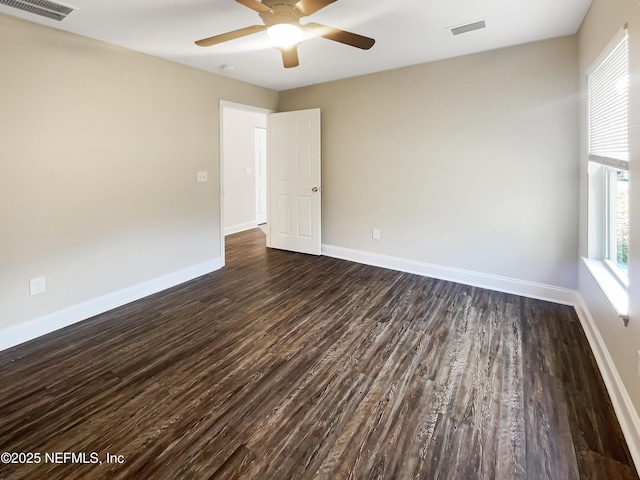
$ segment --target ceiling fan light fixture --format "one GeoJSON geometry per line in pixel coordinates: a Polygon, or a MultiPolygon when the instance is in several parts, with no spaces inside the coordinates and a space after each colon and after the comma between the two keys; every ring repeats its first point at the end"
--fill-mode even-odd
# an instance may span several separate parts
{"type": "Polygon", "coordinates": [[[298,44],[303,38],[303,33],[301,28],[295,25],[286,23],[278,24],[272,26],[267,29],[267,34],[276,46],[286,48],[298,44]]]}

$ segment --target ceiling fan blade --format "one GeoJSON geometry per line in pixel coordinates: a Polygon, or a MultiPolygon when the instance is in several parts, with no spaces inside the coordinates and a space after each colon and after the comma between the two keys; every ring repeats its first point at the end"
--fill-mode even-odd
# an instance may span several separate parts
{"type": "Polygon", "coordinates": [[[311,22],[306,25],[305,29],[314,36],[321,36],[327,39],[365,50],[370,49],[375,43],[375,39],[367,37],[335,28],[311,22]]]}
{"type": "Polygon", "coordinates": [[[251,9],[260,13],[264,13],[272,11],[269,7],[263,4],[256,0],[236,0],[236,2],[241,4],[251,9]]]}
{"type": "Polygon", "coordinates": [[[336,1],[337,0],[301,0],[295,4],[295,8],[296,8],[302,12],[303,16],[308,16],[327,6],[336,1]]]}
{"type": "Polygon", "coordinates": [[[298,67],[299,63],[297,48],[295,45],[286,49],[284,48],[281,49],[282,53],[284,67],[289,68],[298,67]]]}
{"type": "Polygon", "coordinates": [[[268,28],[264,25],[254,25],[229,32],[202,39],[195,42],[197,45],[205,47],[214,45],[218,44],[235,39],[250,35],[263,31],[268,28]]]}

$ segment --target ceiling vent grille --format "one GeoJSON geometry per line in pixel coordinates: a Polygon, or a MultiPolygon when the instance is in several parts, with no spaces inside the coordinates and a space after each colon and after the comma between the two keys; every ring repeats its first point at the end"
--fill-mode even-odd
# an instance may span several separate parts
{"type": "Polygon", "coordinates": [[[73,8],[62,5],[46,0],[0,0],[0,4],[6,5],[18,9],[34,14],[59,21],[62,21],[67,15],[73,11],[73,8]]]}
{"type": "Polygon", "coordinates": [[[470,32],[476,30],[486,28],[486,24],[484,20],[475,22],[455,27],[450,27],[449,29],[454,36],[470,32]]]}

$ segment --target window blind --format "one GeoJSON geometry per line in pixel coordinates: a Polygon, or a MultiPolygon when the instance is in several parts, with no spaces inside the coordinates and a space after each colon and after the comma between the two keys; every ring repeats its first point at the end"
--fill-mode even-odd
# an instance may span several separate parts
{"type": "Polygon", "coordinates": [[[627,30],[623,29],[587,76],[589,115],[589,159],[595,162],[627,170],[629,158],[629,80],[627,30]]]}

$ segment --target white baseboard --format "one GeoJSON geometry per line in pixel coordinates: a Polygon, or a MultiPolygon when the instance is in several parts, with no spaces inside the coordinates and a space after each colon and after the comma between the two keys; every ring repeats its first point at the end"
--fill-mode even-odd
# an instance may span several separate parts
{"type": "Polygon", "coordinates": [[[595,358],[610,397],[624,436],[626,440],[637,471],[640,472],[640,417],[637,412],[628,393],[596,324],[581,294],[578,292],[575,308],[590,346],[595,358]]]}
{"type": "Polygon", "coordinates": [[[180,284],[206,274],[221,269],[224,265],[224,260],[220,257],[141,283],[83,302],[55,312],[0,330],[0,351],[92,317],[150,295],[180,284]]]}
{"type": "Polygon", "coordinates": [[[233,234],[252,229],[257,227],[257,221],[253,220],[255,221],[229,226],[224,228],[224,234],[225,236],[233,234]]]}
{"type": "Polygon", "coordinates": [[[322,251],[323,255],[370,265],[454,282],[548,301],[572,306],[576,304],[576,291],[569,289],[505,277],[426,263],[329,245],[322,245],[322,251]]]}

